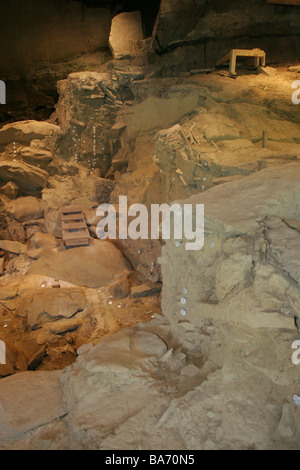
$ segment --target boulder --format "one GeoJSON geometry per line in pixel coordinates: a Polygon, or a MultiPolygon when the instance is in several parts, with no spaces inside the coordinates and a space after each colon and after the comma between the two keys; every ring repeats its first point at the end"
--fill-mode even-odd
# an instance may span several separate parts
{"type": "Polygon", "coordinates": [[[30,143],[34,139],[43,139],[46,137],[52,137],[57,138],[61,133],[61,129],[56,125],[46,122],[29,120],[25,121],[16,122],[3,126],[0,130],[0,145],[4,145],[4,146],[13,142],[24,143],[30,143]]]}
{"type": "Polygon", "coordinates": [[[58,243],[56,239],[53,235],[47,233],[37,232],[31,237],[31,243],[33,247],[37,249],[41,248],[45,249],[54,248],[58,245],[58,243]]]}
{"type": "Polygon", "coordinates": [[[115,59],[120,59],[129,57],[134,55],[134,51],[133,44],[136,41],[143,41],[143,33],[141,15],[139,11],[133,12],[125,12],[121,13],[113,18],[111,28],[109,39],[109,46],[112,52],[115,59]]]}
{"type": "Polygon", "coordinates": [[[28,340],[12,344],[12,343],[5,341],[5,364],[0,364],[0,377],[5,377],[12,374],[17,373],[28,370],[34,370],[40,363],[44,355],[45,351],[45,346],[41,347],[40,345],[33,341],[28,341],[28,340]]]}
{"type": "Polygon", "coordinates": [[[44,253],[29,269],[30,274],[40,274],[73,283],[80,286],[97,288],[103,286],[108,285],[113,281],[115,276],[127,273],[130,271],[129,267],[125,259],[121,253],[112,243],[107,241],[95,240],[87,247],[80,247],[55,253],[44,253]]]}
{"type": "Polygon", "coordinates": [[[169,346],[172,342],[172,334],[169,321],[163,316],[156,313],[155,312],[150,321],[142,322],[137,324],[137,330],[142,331],[146,331],[155,334],[161,338],[169,346]]]}
{"type": "Polygon", "coordinates": [[[19,150],[19,154],[24,162],[35,166],[41,166],[42,168],[46,168],[53,159],[53,154],[50,152],[46,150],[41,149],[32,147],[23,147],[19,150]]]}
{"type": "Polygon", "coordinates": [[[115,298],[121,299],[125,298],[129,295],[130,291],[129,281],[128,280],[127,275],[121,277],[121,278],[109,285],[109,293],[115,298]]]}
{"type": "Polygon", "coordinates": [[[0,248],[1,250],[16,254],[25,253],[27,249],[27,246],[21,243],[16,241],[4,240],[0,240],[0,248]]]}
{"type": "Polygon", "coordinates": [[[0,164],[0,182],[5,183],[11,181],[17,185],[20,190],[28,192],[42,189],[45,186],[48,176],[47,172],[43,170],[25,163],[20,162],[6,161],[2,161],[0,164]]]}
{"type": "Polygon", "coordinates": [[[11,239],[11,240],[21,242],[19,243],[24,243],[26,238],[25,231],[25,230],[22,224],[18,222],[14,219],[8,220],[10,219],[6,219],[8,224],[7,229],[10,235],[11,239]]]}
{"type": "Polygon", "coordinates": [[[3,194],[10,199],[14,199],[17,195],[18,191],[18,188],[16,184],[11,181],[10,181],[0,188],[0,193],[3,194]]]}
{"type": "Polygon", "coordinates": [[[62,395],[60,381],[61,371],[41,371],[33,372],[27,371],[5,378],[0,381],[0,404],[2,412],[0,419],[0,440],[6,438],[18,436],[20,434],[34,429],[51,422],[56,419],[64,415],[65,411],[61,402],[62,395]]]}
{"type": "Polygon", "coordinates": [[[47,288],[42,288],[33,293],[30,292],[23,297],[21,302],[17,309],[16,313],[18,316],[27,318],[27,323],[32,329],[36,329],[40,327],[45,323],[50,322],[64,318],[68,319],[72,317],[77,313],[83,310],[86,306],[86,300],[84,294],[80,289],[72,288],[61,288],[57,289],[47,288]]]}
{"type": "MultiPolygon", "coordinates": [[[[24,352],[17,344],[13,344],[5,340],[5,364],[0,363],[0,378],[9,376],[18,372],[27,370],[28,360],[24,352]]],[[[0,436],[1,434],[1,417],[0,419],[0,436]]],[[[0,399],[0,407],[1,405],[1,397],[0,399]]]]}
{"type": "Polygon", "coordinates": [[[39,248],[35,249],[28,249],[26,253],[29,258],[34,259],[38,259],[41,255],[43,251],[43,249],[39,248]]]}
{"type": "Polygon", "coordinates": [[[198,374],[199,374],[200,370],[195,364],[191,363],[189,364],[184,366],[181,370],[181,375],[189,377],[192,377],[198,374]]]}
{"type": "Polygon", "coordinates": [[[38,219],[43,217],[43,211],[42,206],[40,200],[32,196],[28,196],[26,197],[22,197],[15,200],[10,203],[7,208],[7,211],[10,216],[21,222],[38,219]]]}
{"type": "Polygon", "coordinates": [[[143,331],[137,331],[131,338],[131,351],[134,356],[141,357],[145,357],[152,356],[161,357],[165,354],[167,350],[167,346],[164,341],[155,334],[149,332],[143,331]]]}

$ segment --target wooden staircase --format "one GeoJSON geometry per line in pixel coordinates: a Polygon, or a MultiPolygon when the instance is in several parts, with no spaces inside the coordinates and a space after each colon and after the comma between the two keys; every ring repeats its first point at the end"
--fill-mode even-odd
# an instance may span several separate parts
{"type": "Polygon", "coordinates": [[[62,236],[64,245],[68,248],[72,247],[87,246],[90,244],[90,236],[88,228],[86,222],[84,213],[80,206],[70,206],[72,207],[67,207],[61,210],[61,214],[62,236]]]}

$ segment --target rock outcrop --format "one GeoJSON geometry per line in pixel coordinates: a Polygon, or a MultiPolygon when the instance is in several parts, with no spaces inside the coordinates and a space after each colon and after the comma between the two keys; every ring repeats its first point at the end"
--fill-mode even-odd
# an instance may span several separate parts
{"type": "Polygon", "coordinates": [[[277,5],[272,5],[262,0],[256,0],[245,5],[236,0],[226,4],[226,8],[216,0],[208,2],[202,0],[190,0],[186,1],[176,0],[162,0],[160,9],[153,35],[153,43],[156,50],[160,53],[172,50],[177,47],[184,49],[185,65],[204,67],[214,67],[217,61],[233,48],[248,49],[259,47],[267,52],[267,58],[273,62],[291,60],[297,60],[297,40],[293,33],[299,28],[300,15],[298,9],[292,9],[288,6],[282,6],[280,11],[277,5]],[[283,46],[283,41],[291,46],[283,46]],[[267,34],[262,34],[262,31],[267,31],[267,34]],[[190,60],[190,64],[186,63],[190,60]]]}
{"type": "Polygon", "coordinates": [[[74,248],[68,251],[54,252],[47,253],[33,264],[30,269],[30,274],[39,274],[66,281],[80,286],[91,287],[95,288],[107,285],[114,280],[114,276],[131,271],[125,259],[119,250],[109,241],[95,240],[90,246],[74,248]]]}
{"type": "Polygon", "coordinates": [[[29,196],[16,199],[9,204],[7,208],[7,212],[9,216],[19,221],[20,222],[24,222],[30,220],[38,219],[43,217],[43,211],[40,200],[32,196],[29,196]]]}
{"type": "Polygon", "coordinates": [[[24,295],[22,301],[16,311],[16,315],[25,318],[29,327],[33,329],[38,329],[44,322],[50,322],[64,318],[70,319],[86,307],[87,303],[83,292],[79,289],[43,289],[43,288],[32,294],[24,295]]]}
{"type": "Polygon", "coordinates": [[[133,12],[125,12],[113,17],[109,39],[109,46],[115,59],[122,59],[134,56],[135,54],[135,48],[134,46],[135,42],[143,40],[143,36],[142,21],[140,11],[133,12]]]}
{"type": "Polygon", "coordinates": [[[0,425],[0,439],[12,438],[29,431],[52,422],[65,414],[61,401],[60,371],[47,372],[42,371],[37,373],[33,372],[26,372],[13,377],[9,377],[1,381],[0,401],[3,412],[0,425]],[[28,408],[28,401],[29,397],[33,407],[28,408]],[[20,396],[20,390],[22,390],[22,394],[20,396]]]}
{"type": "Polygon", "coordinates": [[[61,133],[60,128],[56,125],[47,122],[43,122],[30,120],[28,121],[23,121],[17,122],[3,126],[0,131],[0,145],[4,146],[13,142],[18,143],[29,143],[35,139],[44,139],[48,137],[54,137],[58,138],[61,133]]]}
{"type": "Polygon", "coordinates": [[[183,319],[197,326],[205,319],[239,322],[254,328],[280,328],[295,329],[294,321],[298,320],[300,302],[298,249],[300,240],[298,231],[285,224],[285,219],[294,219],[299,221],[299,198],[300,164],[294,163],[281,168],[279,173],[276,168],[265,169],[245,179],[225,184],[185,200],[183,204],[204,204],[205,218],[204,233],[205,239],[203,248],[195,251],[187,251],[185,240],[179,242],[167,241],[162,251],[163,298],[162,303],[164,313],[178,329],[183,319]]]}
{"type": "Polygon", "coordinates": [[[121,128],[116,137],[114,133],[114,127],[116,123],[118,113],[122,110],[122,106],[130,106],[133,98],[131,83],[144,77],[144,73],[137,67],[126,67],[122,69],[115,68],[112,72],[105,71],[101,73],[95,72],[83,72],[70,74],[67,79],[58,83],[60,97],[57,110],[59,122],[65,135],[64,140],[60,146],[60,153],[63,159],[76,161],[92,169],[98,168],[101,176],[105,176],[110,167],[112,158],[118,151],[121,146],[121,135],[125,128],[121,128]]]}
{"type": "Polygon", "coordinates": [[[29,193],[40,190],[45,187],[48,176],[47,172],[37,167],[20,162],[8,161],[0,161],[0,180],[2,184],[4,184],[11,181],[15,183],[22,192],[29,193]]]}
{"type": "Polygon", "coordinates": [[[79,348],[76,363],[61,372],[25,372],[0,380],[0,402],[4,412],[0,419],[0,449],[45,449],[136,450],[168,450],[277,449],[299,449],[300,417],[292,397],[297,389],[298,374],[290,360],[290,333],[286,330],[252,330],[246,327],[217,322],[213,325],[204,322],[198,331],[190,323],[183,345],[176,343],[170,332],[170,326],[164,317],[157,318],[102,339],[96,346],[86,344],[79,348]],[[209,352],[209,357],[195,349],[192,354],[191,341],[199,343],[203,351],[209,352]]]}

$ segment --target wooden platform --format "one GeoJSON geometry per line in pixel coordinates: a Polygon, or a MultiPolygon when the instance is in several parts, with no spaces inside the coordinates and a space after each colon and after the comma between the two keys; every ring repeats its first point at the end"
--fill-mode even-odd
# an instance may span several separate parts
{"type": "Polygon", "coordinates": [[[237,57],[254,57],[254,65],[256,68],[260,65],[264,67],[266,63],[266,55],[264,51],[260,49],[254,49],[250,50],[244,49],[232,49],[229,53],[217,62],[217,66],[221,65],[229,61],[229,71],[230,75],[235,76],[236,74],[236,61],[237,57]]]}
{"type": "Polygon", "coordinates": [[[61,216],[62,232],[63,242],[66,247],[71,247],[88,246],[90,242],[90,236],[88,228],[86,223],[85,216],[80,206],[72,206],[61,209],[61,216]]]}

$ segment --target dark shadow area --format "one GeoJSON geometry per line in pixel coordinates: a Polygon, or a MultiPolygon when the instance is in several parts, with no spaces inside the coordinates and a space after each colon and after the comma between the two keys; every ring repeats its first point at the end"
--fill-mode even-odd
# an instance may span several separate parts
{"type": "Polygon", "coordinates": [[[57,82],[67,77],[70,73],[85,70],[96,70],[105,62],[111,59],[108,43],[111,21],[114,16],[122,12],[140,10],[143,24],[144,38],[151,36],[160,4],[160,0],[145,2],[141,0],[129,0],[122,2],[111,0],[54,0],[50,2],[46,0],[13,0],[0,3],[0,16],[2,20],[0,43],[0,79],[6,83],[7,96],[6,105],[2,105],[0,111],[0,126],[9,122],[28,119],[45,120],[51,116],[58,98],[57,89],[57,82]]]}

